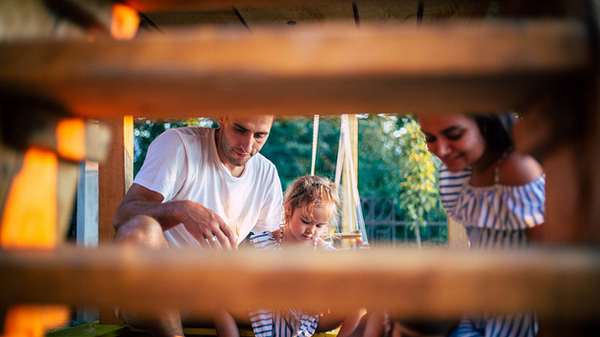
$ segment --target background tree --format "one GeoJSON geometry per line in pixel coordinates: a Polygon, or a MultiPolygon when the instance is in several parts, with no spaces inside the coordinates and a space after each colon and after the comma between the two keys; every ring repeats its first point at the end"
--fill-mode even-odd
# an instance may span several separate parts
{"type": "Polygon", "coordinates": [[[434,158],[427,149],[425,139],[416,121],[411,118],[405,118],[402,130],[402,135],[398,137],[400,145],[401,152],[405,154],[404,158],[399,163],[402,180],[400,184],[402,191],[400,195],[400,200],[406,211],[406,215],[411,222],[416,234],[417,244],[421,246],[420,228],[427,225],[427,214],[439,206],[439,194],[437,186],[437,170],[434,162],[434,158]]]}

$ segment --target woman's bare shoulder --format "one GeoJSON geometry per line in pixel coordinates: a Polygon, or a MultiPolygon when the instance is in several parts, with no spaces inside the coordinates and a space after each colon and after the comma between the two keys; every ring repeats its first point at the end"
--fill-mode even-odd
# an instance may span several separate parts
{"type": "Polygon", "coordinates": [[[500,182],[502,185],[515,186],[524,185],[536,180],[543,174],[543,170],[540,164],[532,157],[528,155],[515,152],[513,152],[505,159],[500,163],[499,168],[500,182]]]}

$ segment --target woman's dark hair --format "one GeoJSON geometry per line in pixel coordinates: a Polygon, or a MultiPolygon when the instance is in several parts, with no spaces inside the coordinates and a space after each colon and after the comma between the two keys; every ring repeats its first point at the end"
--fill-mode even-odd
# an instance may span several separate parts
{"type": "Polygon", "coordinates": [[[486,144],[486,151],[495,159],[512,150],[514,146],[512,134],[512,130],[515,119],[515,113],[507,113],[499,115],[471,115],[477,124],[486,144]]]}

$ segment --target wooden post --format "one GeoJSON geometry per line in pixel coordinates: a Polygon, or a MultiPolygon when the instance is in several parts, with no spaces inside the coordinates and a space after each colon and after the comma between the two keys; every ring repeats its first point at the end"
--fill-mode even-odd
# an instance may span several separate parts
{"type": "MultiPolygon", "coordinates": [[[[82,246],[93,247],[98,245],[98,166],[97,162],[87,161],[80,164],[79,177],[77,189],[77,225],[76,234],[77,244],[82,246]]],[[[78,321],[85,322],[92,322],[99,320],[99,314],[97,310],[89,308],[82,308],[77,310],[76,315],[78,321]]]]}
{"type": "Polygon", "coordinates": [[[98,162],[87,161],[80,164],[80,174],[78,183],[77,194],[77,244],[85,246],[98,246],[98,162]]]}
{"type": "Polygon", "coordinates": [[[600,140],[598,136],[600,129],[600,63],[597,58],[600,53],[600,0],[589,1],[591,14],[593,19],[592,25],[594,37],[591,41],[595,41],[594,49],[592,54],[594,62],[591,71],[592,80],[589,91],[588,115],[590,120],[588,125],[590,129],[586,136],[586,159],[589,160],[587,169],[588,179],[585,183],[588,189],[586,192],[588,212],[585,221],[590,225],[591,239],[596,244],[600,242],[600,228],[598,223],[600,222],[600,209],[598,206],[600,202],[600,174],[598,171],[600,168],[600,159],[597,152],[600,148],[600,140]]]}
{"type": "Polygon", "coordinates": [[[468,238],[464,226],[448,217],[448,246],[451,248],[464,248],[468,247],[468,238]]]}
{"type": "MultiPolygon", "coordinates": [[[[130,115],[125,117],[105,122],[111,130],[112,140],[107,157],[104,161],[100,163],[98,170],[99,198],[99,225],[98,238],[100,244],[105,244],[112,241],[115,233],[113,220],[117,209],[132,181],[133,171],[133,119],[130,115]]],[[[117,322],[112,310],[100,310],[100,321],[104,323],[112,323],[117,322]]]]}
{"type": "Polygon", "coordinates": [[[99,240],[100,244],[106,243],[112,241],[114,234],[114,228],[113,219],[116,211],[126,191],[132,183],[133,170],[133,119],[130,115],[117,120],[112,120],[106,123],[110,127],[112,135],[112,140],[108,156],[99,166],[99,240]]]}

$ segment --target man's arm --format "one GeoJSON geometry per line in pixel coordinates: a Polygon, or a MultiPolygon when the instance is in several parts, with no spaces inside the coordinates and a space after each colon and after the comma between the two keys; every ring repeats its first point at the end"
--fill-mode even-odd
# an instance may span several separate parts
{"type": "Polygon", "coordinates": [[[237,238],[235,234],[216,213],[205,207],[199,203],[187,200],[176,200],[164,202],[161,194],[134,183],[128,191],[115,216],[115,226],[117,229],[125,222],[137,215],[147,215],[153,217],[160,223],[164,231],[182,222],[192,236],[194,236],[202,246],[220,246],[227,249],[235,249],[237,246],[237,238]],[[216,242],[211,239],[214,237],[218,238],[216,242]]]}

